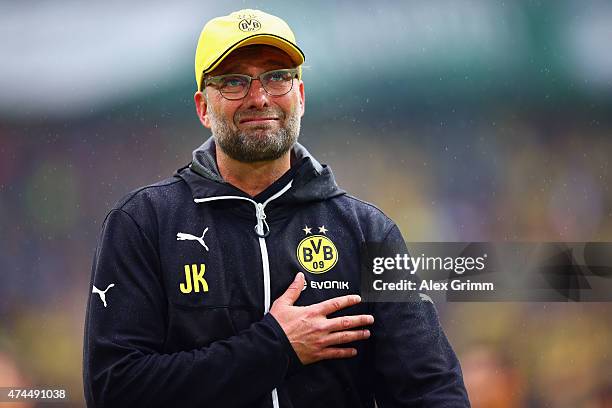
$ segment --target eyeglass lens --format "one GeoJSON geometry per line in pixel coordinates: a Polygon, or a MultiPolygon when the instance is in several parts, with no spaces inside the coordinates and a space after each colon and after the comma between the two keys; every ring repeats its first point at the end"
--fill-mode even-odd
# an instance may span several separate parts
{"type": "MultiPolygon", "coordinates": [[[[259,78],[265,91],[272,96],[281,96],[286,94],[292,89],[293,81],[293,72],[281,70],[279,71],[273,71],[262,74],[259,78]]],[[[249,90],[252,81],[250,77],[243,75],[229,75],[223,77],[218,88],[223,96],[229,99],[240,99],[246,96],[249,90]]]]}

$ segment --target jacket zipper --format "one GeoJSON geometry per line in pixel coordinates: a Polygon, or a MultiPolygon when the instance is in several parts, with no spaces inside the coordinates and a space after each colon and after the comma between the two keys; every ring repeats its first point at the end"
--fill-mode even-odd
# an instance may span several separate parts
{"type": "MultiPolygon", "coordinates": [[[[270,197],[262,203],[258,203],[250,198],[239,196],[222,196],[202,198],[196,198],[193,202],[200,203],[221,200],[236,199],[248,201],[255,205],[257,223],[254,228],[257,234],[261,255],[263,272],[264,300],[264,315],[270,311],[270,301],[271,293],[269,260],[266,242],[265,238],[269,235],[269,227],[266,221],[265,207],[269,203],[283,194],[292,187],[292,179],[288,184],[279,191],[270,197]]],[[[271,392],[273,408],[280,408],[277,390],[275,387],[271,392]]]]}

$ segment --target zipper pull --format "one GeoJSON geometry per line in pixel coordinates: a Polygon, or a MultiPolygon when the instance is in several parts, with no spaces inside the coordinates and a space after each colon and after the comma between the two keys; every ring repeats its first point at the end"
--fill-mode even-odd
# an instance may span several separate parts
{"type": "Polygon", "coordinates": [[[269,226],[266,221],[265,204],[259,203],[255,203],[257,223],[254,228],[257,236],[264,238],[268,236],[270,232],[269,226]]]}

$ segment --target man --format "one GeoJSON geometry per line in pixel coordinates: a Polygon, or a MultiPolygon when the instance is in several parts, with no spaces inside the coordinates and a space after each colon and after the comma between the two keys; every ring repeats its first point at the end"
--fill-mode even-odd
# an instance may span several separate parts
{"type": "Polygon", "coordinates": [[[359,298],[362,248],[366,242],[382,243],[401,252],[406,250],[398,227],[377,208],[349,196],[337,186],[329,167],[320,164],[297,142],[305,101],[300,65],[305,61],[290,28],[280,18],[255,10],[243,10],[211,20],[203,29],[196,52],[196,112],[204,126],[211,129],[213,136],[194,152],[192,163],[167,180],[135,191],[120,201],[106,217],[93,265],[92,286],[85,329],[84,362],[85,395],[89,406],[272,407],[374,407],[375,400],[379,407],[469,407],[458,362],[443,333],[431,302],[367,303],[359,298]]]}

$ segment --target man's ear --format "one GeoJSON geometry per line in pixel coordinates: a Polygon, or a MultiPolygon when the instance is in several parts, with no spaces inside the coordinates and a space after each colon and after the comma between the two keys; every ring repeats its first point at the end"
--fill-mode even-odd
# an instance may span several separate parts
{"type": "Polygon", "coordinates": [[[304,84],[302,80],[299,80],[299,91],[300,99],[301,115],[303,118],[303,116],[305,112],[305,95],[304,84]]]}
{"type": "Polygon", "coordinates": [[[211,128],[210,121],[207,114],[207,106],[208,104],[206,96],[202,91],[197,91],[194,95],[194,99],[197,115],[201,123],[207,128],[211,128]]]}

